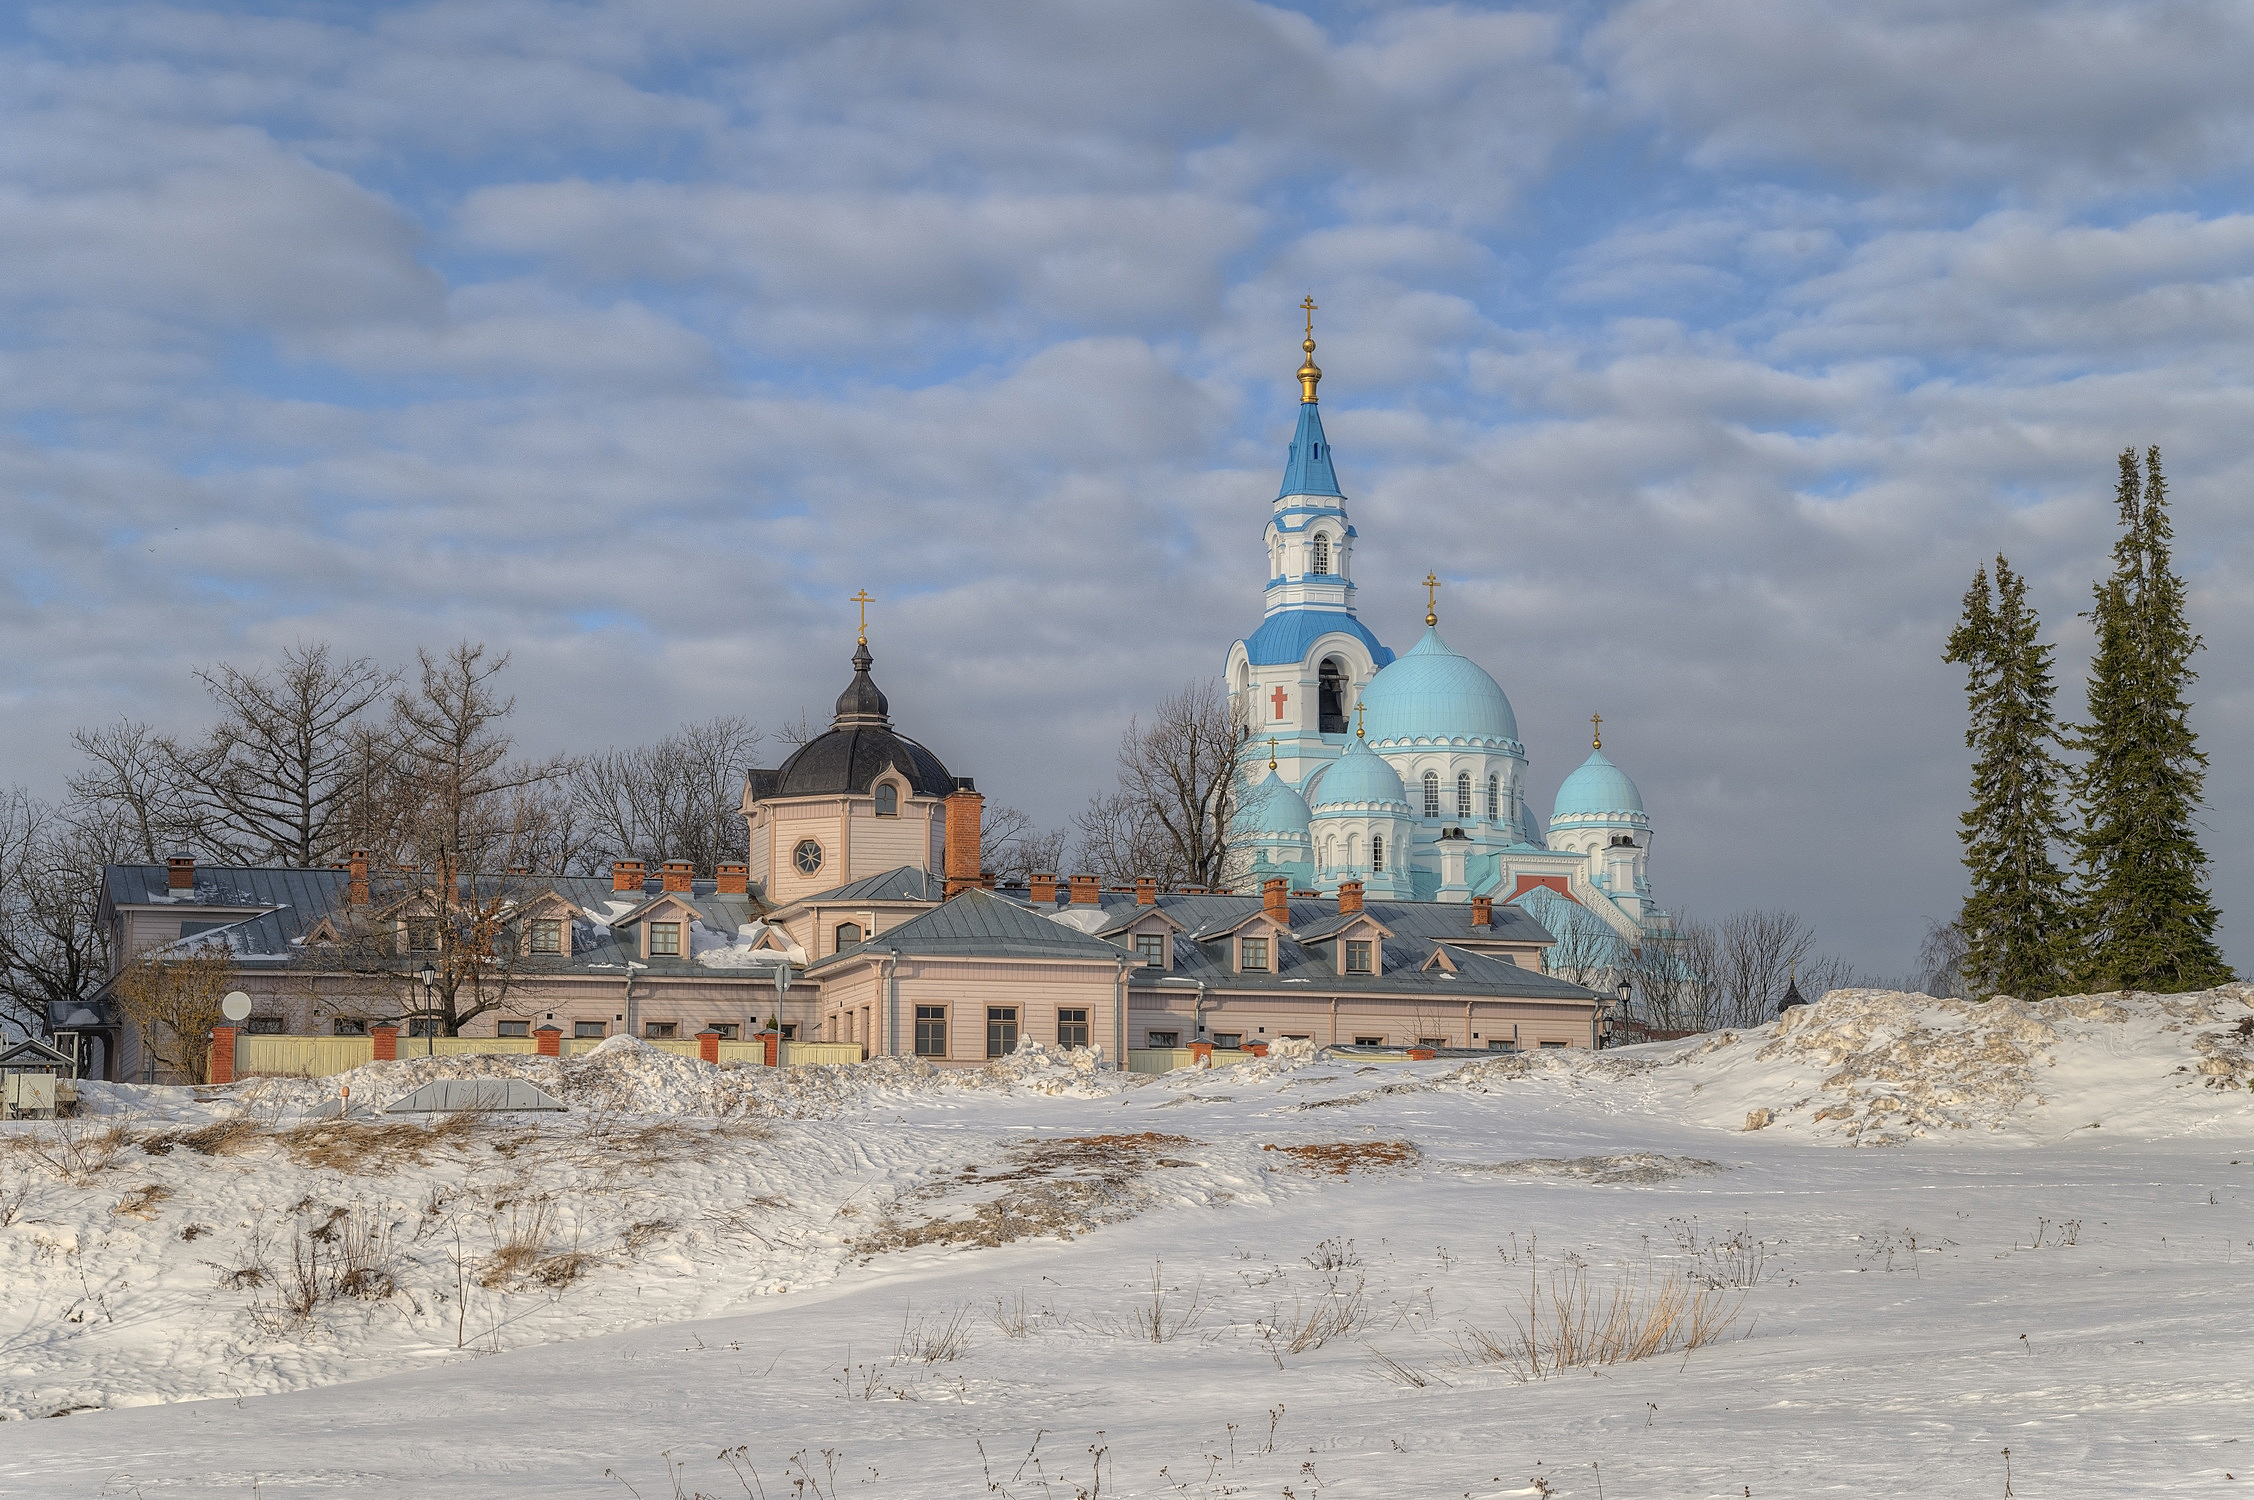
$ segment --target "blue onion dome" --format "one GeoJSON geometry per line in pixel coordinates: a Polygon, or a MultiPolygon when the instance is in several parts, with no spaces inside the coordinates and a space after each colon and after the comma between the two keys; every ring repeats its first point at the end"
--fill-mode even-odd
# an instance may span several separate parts
{"type": "Polygon", "coordinates": [[[1645,810],[1639,791],[1631,779],[1605,756],[1600,749],[1594,749],[1586,761],[1565,779],[1556,797],[1550,822],[1615,814],[1643,814],[1645,810]]]}
{"type": "Polygon", "coordinates": [[[1403,784],[1397,772],[1359,737],[1351,742],[1346,753],[1324,770],[1314,794],[1313,807],[1318,814],[1328,811],[1347,812],[1377,805],[1407,812],[1409,806],[1403,784]]]}
{"type": "Polygon", "coordinates": [[[1376,744],[1518,741],[1515,712],[1503,690],[1485,670],[1447,645],[1434,626],[1409,651],[1378,672],[1362,695],[1367,739],[1376,744]]]}
{"type": "Polygon", "coordinates": [[[1237,829],[1240,834],[1306,834],[1310,825],[1309,807],[1298,791],[1271,767],[1265,778],[1249,791],[1238,814],[1237,829]]]}

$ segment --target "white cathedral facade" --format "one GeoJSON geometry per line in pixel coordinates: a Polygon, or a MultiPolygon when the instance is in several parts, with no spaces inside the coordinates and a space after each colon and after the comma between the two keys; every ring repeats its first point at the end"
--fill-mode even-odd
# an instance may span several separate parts
{"type": "Polygon", "coordinates": [[[1355,538],[1320,417],[1310,321],[1298,427],[1265,533],[1268,560],[1264,619],[1229,649],[1225,678],[1253,772],[1232,835],[1254,883],[1281,876],[1297,888],[1328,892],[1357,879],[1371,898],[1460,901],[1483,895],[1505,903],[1544,890],[1579,903],[1632,943],[1669,925],[1649,885],[1650,820],[1634,783],[1595,744],[1587,761],[1565,779],[1544,824],[1528,804],[1527,757],[1509,697],[1484,669],[1447,646],[1428,597],[1424,636],[1398,658],[1357,614],[1352,566],[1355,538]]]}

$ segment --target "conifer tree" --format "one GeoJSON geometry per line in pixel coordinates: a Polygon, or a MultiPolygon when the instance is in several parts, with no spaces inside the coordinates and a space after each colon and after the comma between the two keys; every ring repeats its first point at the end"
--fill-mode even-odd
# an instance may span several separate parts
{"type": "Polygon", "coordinates": [[[2071,903],[2052,850],[2066,839],[2060,809],[2063,766],[2052,748],[2057,740],[2049,646],[2039,643],[2039,619],[2026,600],[2026,586],[2000,554],[1996,560],[1993,594],[1985,568],[1978,572],[1944,659],[1966,666],[1969,715],[1966,745],[1977,752],[1972,777],[1972,807],[1962,815],[1960,835],[1972,885],[1958,922],[1966,943],[1961,969],[1967,994],[2040,998],[2058,993],[2065,976],[2071,903]]]}
{"type": "Polygon", "coordinates": [[[2169,993],[2207,988],[2233,978],[2213,938],[2218,916],[2205,885],[2205,857],[2194,831],[2207,762],[2188,723],[2189,659],[2201,644],[2185,619],[2184,586],[2173,570],[2160,450],[2148,448],[2141,477],[2134,449],[2122,452],[2117,497],[2121,525],[2112,574],[2096,586],[2093,619],[2098,640],[2089,678],[2089,718],[2074,742],[2086,756],[2075,783],[2084,823],[2077,841],[2077,975],[2086,986],[2169,993]]]}

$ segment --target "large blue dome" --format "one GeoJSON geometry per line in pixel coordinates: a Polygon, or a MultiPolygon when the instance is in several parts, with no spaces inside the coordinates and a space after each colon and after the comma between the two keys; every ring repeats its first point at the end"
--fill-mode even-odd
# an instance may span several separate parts
{"type": "Polygon", "coordinates": [[[1313,804],[1317,814],[1330,810],[1345,812],[1380,804],[1408,811],[1406,792],[1400,777],[1386,761],[1371,751],[1365,741],[1356,737],[1342,757],[1324,770],[1314,793],[1313,804]]]}
{"type": "Polygon", "coordinates": [[[1310,813],[1306,802],[1297,791],[1271,768],[1265,779],[1250,790],[1238,815],[1237,828],[1241,834],[1307,834],[1310,824],[1310,813]]]}
{"type": "Polygon", "coordinates": [[[1364,728],[1369,740],[1380,745],[1421,741],[1518,740],[1518,728],[1512,707],[1502,688],[1479,665],[1451,650],[1432,626],[1412,649],[1378,672],[1360,698],[1365,712],[1364,728]]]}
{"type": "Polygon", "coordinates": [[[1560,788],[1554,804],[1551,822],[1616,813],[1644,813],[1645,809],[1638,790],[1630,778],[1601,753],[1601,749],[1594,749],[1588,759],[1568,777],[1560,788]]]}

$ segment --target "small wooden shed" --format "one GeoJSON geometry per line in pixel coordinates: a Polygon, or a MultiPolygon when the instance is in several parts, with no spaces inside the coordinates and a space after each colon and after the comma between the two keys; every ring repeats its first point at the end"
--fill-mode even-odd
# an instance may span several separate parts
{"type": "Polygon", "coordinates": [[[38,1038],[27,1038],[0,1050],[0,1118],[48,1118],[76,1107],[76,1092],[71,1080],[74,1065],[69,1055],[38,1038]]]}

